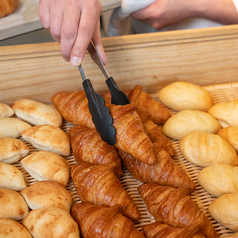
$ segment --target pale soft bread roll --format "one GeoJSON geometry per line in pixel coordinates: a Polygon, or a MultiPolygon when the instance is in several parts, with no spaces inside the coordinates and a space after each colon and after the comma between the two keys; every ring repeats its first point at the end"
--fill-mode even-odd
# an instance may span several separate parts
{"type": "Polygon", "coordinates": [[[52,152],[44,151],[39,151],[29,155],[20,161],[24,169],[34,178],[39,181],[48,180],[54,181],[60,184],[65,187],[66,186],[69,179],[69,167],[68,163],[63,157],[58,154],[52,152]]]}
{"type": "Polygon", "coordinates": [[[221,127],[220,123],[213,117],[207,113],[202,111],[194,110],[183,110],[170,118],[166,121],[163,127],[163,133],[167,136],[171,138],[179,140],[181,139],[188,134],[193,133],[191,132],[202,131],[207,132],[216,133],[221,127]]]}
{"type": "Polygon", "coordinates": [[[19,192],[17,192],[12,190],[1,188],[0,189],[0,218],[6,218],[16,220],[22,220],[27,214],[29,210],[26,202],[19,192]]]}
{"type": "Polygon", "coordinates": [[[227,194],[217,198],[209,205],[208,210],[209,214],[218,222],[222,224],[224,226],[234,231],[238,231],[238,192],[235,193],[227,194]]]}
{"type": "Polygon", "coordinates": [[[208,111],[208,109],[214,105],[213,99],[209,92],[207,91],[203,88],[201,86],[186,82],[178,81],[180,82],[175,82],[164,87],[159,93],[159,98],[164,105],[172,109],[179,111],[190,109],[194,110],[207,111],[208,111]]]}
{"type": "Polygon", "coordinates": [[[230,143],[238,153],[238,127],[229,126],[224,128],[223,128],[218,131],[217,134],[230,143]]]}
{"type": "Polygon", "coordinates": [[[20,137],[21,133],[25,130],[31,127],[31,125],[17,118],[0,118],[0,138],[1,138],[9,137],[16,138],[20,137]]]}
{"type": "Polygon", "coordinates": [[[209,109],[208,113],[214,117],[221,123],[222,127],[232,126],[237,127],[238,127],[238,119],[237,121],[238,115],[238,100],[231,100],[233,101],[217,103],[209,109]]]}
{"type": "Polygon", "coordinates": [[[9,164],[15,163],[17,162],[29,154],[29,149],[26,144],[22,141],[18,139],[12,138],[0,138],[0,161],[9,164]]]}
{"type": "Polygon", "coordinates": [[[5,118],[10,117],[14,115],[14,111],[9,105],[2,103],[0,103],[0,118],[5,118]]]}
{"type": "Polygon", "coordinates": [[[200,185],[209,193],[214,196],[219,197],[227,193],[231,193],[238,192],[238,167],[236,166],[231,165],[227,164],[218,164],[204,168],[199,174],[197,179],[200,185]]]}
{"type": "Polygon", "coordinates": [[[36,149],[57,153],[64,156],[69,156],[70,154],[70,143],[68,138],[65,132],[61,129],[55,126],[49,125],[39,125],[41,126],[36,126],[29,128],[23,132],[21,134],[24,140],[28,142],[33,145],[36,149]]]}
{"type": "Polygon", "coordinates": [[[24,197],[28,205],[31,209],[38,209],[44,207],[58,207],[64,209],[69,212],[71,207],[72,201],[72,199],[70,193],[61,185],[55,182],[51,181],[39,181],[24,189],[20,192],[23,197],[24,197]]]}
{"type": "Polygon", "coordinates": [[[23,174],[16,166],[7,164],[0,162],[0,188],[4,188],[9,189],[16,191],[19,191],[25,188],[26,186],[26,185],[23,174]]]}
{"type": "Polygon", "coordinates": [[[11,105],[11,107],[14,111],[17,117],[33,125],[42,125],[47,124],[56,126],[60,127],[62,124],[62,117],[60,113],[54,108],[46,104],[32,100],[28,99],[22,99],[15,102],[11,105]]]}
{"type": "Polygon", "coordinates": [[[22,224],[30,231],[31,235],[35,238],[60,238],[79,238],[80,234],[77,223],[74,221],[69,212],[65,211],[64,209],[53,207],[47,207],[49,208],[44,208],[33,210],[23,219],[22,224]]]}
{"type": "Polygon", "coordinates": [[[222,163],[225,164],[238,165],[238,158],[237,154],[235,150],[229,143],[219,136],[215,134],[204,132],[194,132],[189,134],[182,139],[179,144],[180,150],[184,158],[196,165],[204,167],[222,163]]]}
{"type": "Polygon", "coordinates": [[[0,219],[0,238],[32,238],[31,234],[28,231],[25,227],[18,222],[10,219],[0,219]]]}

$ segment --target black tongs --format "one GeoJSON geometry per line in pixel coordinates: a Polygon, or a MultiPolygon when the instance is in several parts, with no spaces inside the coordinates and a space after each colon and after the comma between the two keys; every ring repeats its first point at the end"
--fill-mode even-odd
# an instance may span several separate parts
{"type": "MultiPolygon", "coordinates": [[[[83,85],[88,101],[88,105],[90,113],[91,113],[93,122],[96,128],[102,139],[110,145],[114,145],[116,140],[115,138],[116,130],[112,125],[113,121],[112,115],[111,117],[109,108],[105,106],[105,101],[103,97],[97,93],[95,91],[89,79],[86,79],[82,66],[78,66],[79,70],[81,74],[83,81],[83,85]]],[[[88,52],[90,53],[91,57],[98,66],[106,78],[106,82],[109,89],[111,93],[111,104],[121,105],[130,104],[129,100],[127,96],[124,92],[120,90],[115,81],[112,77],[110,77],[105,68],[92,42],[90,42],[88,48],[88,52]]]]}

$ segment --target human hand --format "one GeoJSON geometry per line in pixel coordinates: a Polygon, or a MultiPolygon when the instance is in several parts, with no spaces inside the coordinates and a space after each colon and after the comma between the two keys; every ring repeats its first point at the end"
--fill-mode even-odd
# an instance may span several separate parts
{"type": "Polygon", "coordinates": [[[44,28],[49,29],[52,36],[55,41],[60,42],[60,47],[62,56],[66,61],[70,61],[73,66],[79,66],[82,62],[84,58],[90,40],[92,40],[101,58],[103,63],[106,64],[107,60],[103,47],[100,34],[100,24],[101,4],[100,0],[40,0],[39,5],[39,14],[41,22],[44,28]]]}

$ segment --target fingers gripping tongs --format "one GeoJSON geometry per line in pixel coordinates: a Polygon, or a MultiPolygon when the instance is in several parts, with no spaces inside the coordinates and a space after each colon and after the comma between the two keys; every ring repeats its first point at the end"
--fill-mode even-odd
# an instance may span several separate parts
{"type": "MultiPolygon", "coordinates": [[[[112,126],[113,120],[112,116],[110,114],[109,108],[105,106],[105,101],[103,97],[95,92],[90,80],[86,78],[82,66],[78,66],[79,70],[81,74],[83,81],[83,85],[88,101],[88,105],[90,113],[91,113],[93,122],[96,128],[102,139],[110,145],[114,145],[116,140],[115,137],[116,131],[114,127],[112,126]]],[[[109,76],[92,42],[90,42],[88,48],[88,52],[90,53],[91,57],[105,76],[107,85],[111,93],[111,104],[121,105],[130,104],[129,100],[126,94],[120,90],[113,78],[109,76]]]]}

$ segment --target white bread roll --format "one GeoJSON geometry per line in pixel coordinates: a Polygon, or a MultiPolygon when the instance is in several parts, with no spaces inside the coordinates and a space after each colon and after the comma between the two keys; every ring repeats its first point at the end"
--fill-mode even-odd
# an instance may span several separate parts
{"type": "Polygon", "coordinates": [[[38,209],[44,207],[58,207],[63,209],[69,212],[72,204],[72,198],[69,192],[61,185],[55,182],[51,181],[39,181],[28,187],[27,187],[20,192],[25,199],[28,205],[31,209],[38,209]]]}
{"type": "Polygon", "coordinates": [[[22,141],[18,139],[12,138],[0,138],[0,161],[9,164],[15,163],[17,162],[27,155],[28,155],[29,151],[29,149],[26,144],[22,141]]]}
{"type": "Polygon", "coordinates": [[[215,134],[204,132],[193,132],[184,137],[180,142],[179,145],[181,152],[184,158],[196,165],[204,167],[222,163],[225,164],[238,165],[238,158],[237,154],[235,150],[229,143],[219,136],[215,134]]]}
{"type": "Polygon", "coordinates": [[[234,231],[238,231],[238,192],[235,193],[227,194],[217,198],[209,205],[208,210],[209,214],[218,222],[222,224],[224,226],[234,231]]]}
{"type": "Polygon", "coordinates": [[[63,157],[58,154],[52,152],[44,151],[40,151],[32,154],[28,156],[21,160],[21,163],[24,169],[34,178],[39,181],[47,180],[54,181],[60,184],[65,187],[66,186],[69,179],[69,167],[68,163],[63,157]]]}
{"type": "Polygon", "coordinates": [[[198,177],[198,181],[201,186],[209,193],[214,196],[219,197],[227,193],[231,193],[238,192],[238,167],[236,166],[225,164],[218,164],[204,168],[199,174],[198,177]]]}
{"type": "Polygon", "coordinates": [[[231,100],[233,101],[217,103],[209,109],[208,113],[214,117],[221,123],[222,127],[232,126],[237,127],[238,127],[238,119],[237,121],[238,115],[238,100],[231,100]]]}
{"type": "Polygon", "coordinates": [[[22,99],[15,102],[11,105],[11,107],[14,111],[17,117],[33,125],[42,125],[47,124],[60,127],[62,124],[62,117],[60,113],[54,108],[50,106],[40,102],[35,101],[28,99],[22,99]]]}
{"type": "Polygon", "coordinates": [[[12,190],[1,188],[0,189],[0,218],[4,218],[16,220],[20,220],[24,218],[27,214],[29,210],[27,205],[23,197],[17,192],[12,190]]]}
{"type": "Polygon", "coordinates": [[[180,82],[175,82],[164,87],[159,93],[159,98],[164,105],[172,109],[179,111],[191,109],[192,110],[208,111],[208,109],[214,105],[214,103],[212,97],[209,92],[205,90],[205,89],[198,85],[192,84],[193,83],[178,81],[180,82]]]}
{"type": "Polygon", "coordinates": [[[28,231],[25,227],[18,222],[10,219],[0,219],[0,238],[32,238],[31,234],[28,231]]]}
{"type": "Polygon", "coordinates": [[[223,128],[218,131],[217,134],[230,143],[238,153],[238,127],[229,126],[224,128],[223,128]]]}
{"type": "Polygon", "coordinates": [[[5,118],[10,117],[14,115],[14,111],[9,105],[2,103],[0,103],[0,118],[5,118]]]}
{"type": "Polygon", "coordinates": [[[37,209],[32,211],[23,219],[22,224],[30,231],[31,235],[35,238],[71,238],[78,238],[81,236],[80,235],[77,223],[76,223],[68,212],[63,209],[58,208],[54,207],[47,207],[49,208],[45,208],[37,209]]]}
{"type": "Polygon", "coordinates": [[[70,154],[70,143],[66,133],[61,129],[58,127],[50,125],[39,125],[41,126],[36,126],[29,128],[21,133],[23,139],[31,144],[36,148],[40,150],[48,151],[52,152],[57,153],[64,156],[69,156],[70,154]]]}
{"type": "Polygon", "coordinates": [[[23,174],[18,168],[12,165],[7,164],[0,162],[0,188],[3,188],[10,189],[15,191],[19,191],[25,188],[26,186],[23,174]]]}
{"type": "Polygon", "coordinates": [[[202,131],[207,132],[216,133],[221,127],[220,123],[213,117],[207,113],[202,111],[194,110],[183,110],[170,118],[166,121],[163,127],[163,133],[167,136],[171,138],[179,140],[181,139],[188,134],[193,133],[191,132],[202,131]]]}
{"type": "Polygon", "coordinates": [[[21,133],[25,130],[31,127],[31,125],[17,118],[0,118],[0,138],[1,138],[9,137],[16,138],[20,137],[21,133]]]}

